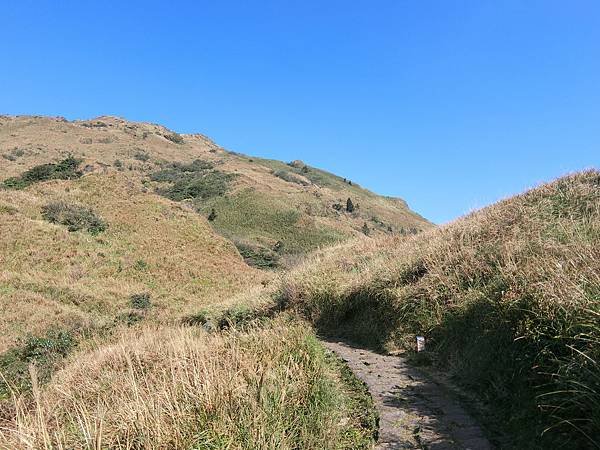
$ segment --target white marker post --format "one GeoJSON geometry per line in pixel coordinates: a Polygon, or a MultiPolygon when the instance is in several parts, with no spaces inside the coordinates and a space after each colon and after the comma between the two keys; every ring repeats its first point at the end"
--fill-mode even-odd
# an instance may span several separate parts
{"type": "Polygon", "coordinates": [[[417,336],[416,338],[417,348],[417,352],[420,352],[425,350],[425,337],[421,336],[417,336]]]}

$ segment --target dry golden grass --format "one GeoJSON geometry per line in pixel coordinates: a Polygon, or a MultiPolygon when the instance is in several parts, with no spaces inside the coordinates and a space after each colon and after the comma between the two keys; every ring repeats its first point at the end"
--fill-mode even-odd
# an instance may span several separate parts
{"type": "Polygon", "coordinates": [[[300,311],[324,332],[340,333],[379,348],[413,348],[415,335],[427,336],[433,362],[447,368],[464,383],[490,401],[498,415],[497,422],[505,424],[528,445],[543,431],[550,442],[574,445],[580,437],[590,446],[600,432],[599,400],[600,374],[600,172],[589,171],[566,177],[474,213],[449,225],[409,238],[364,239],[325,250],[287,275],[281,289],[282,301],[300,311]]]}
{"type": "Polygon", "coordinates": [[[127,313],[131,294],[150,292],[153,305],[146,318],[171,322],[199,308],[219,302],[236,293],[267,280],[269,275],[250,268],[242,260],[234,246],[214,233],[206,221],[195,213],[153,194],[143,192],[138,180],[112,173],[103,175],[92,174],[75,181],[56,181],[34,186],[25,191],[0,191],[0,236],[0,306],[3,329],[13,331],[2,335],[0,349],[6,349],[17,337],[51,327],[77,327],[86,320],[100,323],[113,321],[116,316],[127,313]],[[65,227],[48,223],[41,218],[41,207],[56,198],[91,207],[109,223],[108,230],[96,236],[83,232],[69,233],[65,227]]]}
{"type": "Polygon", "coordinates": [[[300,324],[277,320],[265,328],[246,333],[233,332],[210,335],[196,328],[147,327],[126,331],[108,343],[99,342],[72,358],[69,364],[57,374],[45,389],[34,388],[33,398],[16,396],[14,409],[0,424],[0,448],[19,449],[232,449],[324,449],[347,448],[360,440],[348,433],[354,419],[347,417],[349,410],[341,391],[337,374],[331,370],[320,347],[309,329],[300,324]]]}
{"type": "Polygon", "coordinates": [[[181,144],[165,138],[172,132],[155,124],[129,122],[115,117],[101,117],[93,120],[68,122],[61,118],[0,116],[0,181],[38,165],[57,161],[69,154],[81,159],[84,176],[78,180],[54,181],[35,184],[23,190],[0,190],[0,322],[6,332],[0,338],[0,352],[7,350],[27,334],[41,335],[49,327],[75,329],[103,326],[130,314],[128,299],[131,294],[150,292],[153,305],[144,318],[173,321],[210,305],[215,305],[253,286],[267,283],[273,275],[248,268],[233,245],[220,237],[213,231],[233,230],[233,237],[247,238],[268,247],[285,237],[284,248],[297,252],[358,234],[364,220],[374,214],[393,224],[422,228],[430,224],[410,211],[400,200],[386,199],[356,187],[303,186],[285,181],[273,175],[270,164],[286,165],[228,153],[202,135],[185,135],[181,144]],[[246,227],[244,223],[218,225],[228,214],[222,213],[212,225],[193,211],[189,203],[176,204],[154,193],[147,176],[166,162],[190,162],[197,158],[213,162],[222,171],[238,174],[231,190],[232,199],[250,189],[261,208],[246,212],[273,229],[265,233],[246,227]],[[50,224],[42,219],[41,210],[48,203],[57,199],[91,208],[108,222],[108,230],[96,236],[83,232],[69,233],[63,226],[50,224]],[[351,195],[361,204],[362,215],[341,214],[331,208],[332,204],[351,195]],[[274,212],[281,215],[301,211],[294,228],[262,216],[274,212]]]}
{"type": "Polygon", "coordinates": [[[286,164],[227,152],[204,136],[198,134],[184,135],[182,144],[177,144],[163,137],[171,132],[165,128],[154,124],[129,122],[115,117],[101,117],[91,120],[70,122],[54,118],[24,116],[20,117],[0,116],[0,172],[3,178],[18,175],[32,166],[58,160],[70,153],[83,160],[87,170],[104,172],[115,170],[114,164],[117,159],[121,162],[123,171],[141,179],[157,168],[157,162],[190,162],[198,158],[216,163],[220,170],[238,175],[232,193],[250,188],[259,195],[279,200],[302,213],[304,218],[315,221],[345,236],[359,235],[364,221],[368,222],[374,236],[388,231],[386,227],[377,225],[371,219],[376,218],[392,226],[396,231],[401,227],[423,229],[432,227],[428,221],[411,211],[401,199],[382,197],[355,185],[348,185],[333,175],[318,171],[319,184],[310,183],[306,186],[285,181],[272,174],[275,169],[291,170],[286,164]],[[344,202],[351,196],[361,209],[355,214],[341,214],[331,208],[334,203],[344,202]],[[140,154],[147,154],[147,162],[137,159],[140,154]],[[16,156],[14,152],[22,152],[21,156],[16,156]]]}

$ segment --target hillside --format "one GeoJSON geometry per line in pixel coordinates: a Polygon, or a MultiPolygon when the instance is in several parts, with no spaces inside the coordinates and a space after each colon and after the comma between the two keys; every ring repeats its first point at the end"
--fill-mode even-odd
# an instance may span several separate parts
{"type": "MultiPolygon", "coordinates": [[[[0,429],[0,448],[51,449],[55,448],[372,449],[379,423],[372,399],[340,359],[328,352],[316,337],[337,336],[354,343],[358,354],[367,348],[387,353],[390,368],[398,367],[392,355],[399,355],[433,375],[443,372],[471,398],[491,440],[501,448],[588,448],[600,445],[600,415],[600,171],[575,173],[495,204],[438,229],[410,210],[402,200],[378,196],[343,178],[295,161],[287,163],[250,157],[223,149],[202,135],[180,135],[158,125],[130,122],[112,117],[70,122],[60,118],[0,116],[0,429]],[[415,335],[426,337],[426,352],[414,353],[415,335]]],[[[404,431],[418,442],[416,431],[407,424],[404,431]]],[[[409,395],[396,399],[400,410],[409,395]]]]}
{"type": "Polygon", "coordinates": [[[237,329],[235,322],[252,316],[251,306],[272,290],[281,271],[298,263],[308,252],[357,237],[413,234],[433,225],[409,210],[402,200],[378,196],[344,179],[296,161],[292,164],[249,157],[224,150],[202,135],[180,135],[158,125],[130,122],[111,117],[71,122],[58,118],[0,116],[0,345],[0,448],[246,448],[255,442],[261,448],[320,448],[326,436],[337,436],[332,445],[369,447],[374,430],[363,388],[346,375],[341,364],[323,351],[309,326],[281,319],[256,327],[237,329]],[[217,311],[223,317],[208,328],[202,318],[217,311]],[[295,420],[299,404],[305,405],[301,422],[295,420]]]}
{"type": "Polygon", "coordinates": [[[414,357],[415,364],[430,365],[442,369],[487,405],[488,426],[509,438],[505,441],[499,438],[502,448],[591,448],[599,445],[600,425],[600,266],[600,171],[589,171],[566,177],[466,216],[449,225],[410,238],[390,237],[352,242],[321,252],[287,275],[280,289],[279,302],[300,313],[314,324],[321,333],[346,336],[357,343],[378,349],[412,353],[415,335],[426,336],[428,351],[414,357]]]}
{"type": "Polygon", "coordinates": [[[359,235],[366,221],[373,235],[428,228],[431,224],[410,211],[401,200],[381,197],[318,169],[247,157],[224,150],[201,135],[179,135],[157,125],[131,122],[111,117],[71,122],[58,118],[0,116],[0,177],[6,188],[0,190],[0,242],[2,265],[0,284],[3,335],[0,339],[0,353],[24,336],[42,334],[52,326],[66,326],[70,329],[102,327],[111,322],[154,318],[163,321],[176,321],[210,304],[217,304],[235,294],[268,282],[272,274],[249,267],[268,268],[288,265],[310,250],[359,235]],[[97,234],[67,231],[68,227],[43,219],[44,208],[54,201],[90,209],[108,224],[106,230],[97,234]],[[32,182],[29,186],[10,186],[10,178],[19,180],[29,170],[64,161],[70,155],[79,162],[72,179],[32,182]],[[141,294],[150,295],[153,309],[141,312],[131,308],[130,297],[141,294]],[[351,197],[356,205],[355,212],[337,211],[333,206],[351,197]]]}
{"type": "Polygon", "coordinates": [[[215,231],[235,243],[247,262],[259,267],[290,266],[298,255],[322,246],[342,241],[366,232],[373,236],[384,234],[416,232],[431,227],[430,223],[410,210],[403,200],[378,196],[348,180],[309,166],[299,161],[288,164],[277,161],[250,157],[223,149],[201,134],[179,135],[159,125],[129,122],[115,117],[101,117],[93,120],[69,122],[61,118],[0,116],[0,167],[3,178],[13,177],[36,165],[56,162],[70,154],[82,160],[81,167],[86,174],[101,177],[110,175],[129,180],[135,190],[160,193],[211,219],[215,231]],[[346,211],[348,197],[354,210],[346,211]]]}

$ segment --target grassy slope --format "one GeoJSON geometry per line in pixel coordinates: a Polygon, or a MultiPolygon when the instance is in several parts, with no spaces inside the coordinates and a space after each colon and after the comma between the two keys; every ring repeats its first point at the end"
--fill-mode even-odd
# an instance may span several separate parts
{"type": "Polygon", "coordinates": [[[373,235],[389,233],[388,226],[396,233],[402,229],[425,229],[431,227],[430,223],[410,210],[402,200],[378,196],[360,187],[344,183],[342,178],[311,167],[306,173],[280,162],[249,157],[226,151],[201,135],[184,135],[179,145],[166,138],[172,132],[155,124],[133,123],[110,117],[104,117],[88,121],[67,122],[60,119],[0,116],[0,166],[3,178],[18,175],[34,165],[51,162],[69,153],[84,159],[84,166],[93,173],[106,173],[117,169],[115,161],[120,161],[120,170],[144,182],[149,190],[162,187],[160,183],[147,183],[149,175],[171,162],[188,163],[196,159],[212,162],[219,171],[236,175],[227,196],[209,201],[187,202],[207,216],[214,207],[220,220],[214,223],[215,231],[232,238],[267,247],[278,241],[284,241],[284,253],[295,254],[311,250],[322,244],[346,239],[360,234],[363,224],[367,223],[373,235]],[[297,212],[293,225],[295,232],[290,234],[277,221],[267,220],[262,233],[255,228],[247,228],[235,210],[250,194],[257,208],[250,213],[258,220],[280,210],[283,215],[293,210],[297,212]],[[336,203],[345,203],[349,196],[360,207],[352,214],[337,211],[332,207],[336,203]],[[271,172],[278,170],[294,173],[304,184],[284,180],[271,172]],[[292,235],[302,235],[306,231],[306,238],[285,245],[292,235]]]}
{"type": "Polygon", "coordinates": [[[196,214],[157,196],[141,192],[138,180],[113,174],[98,175],[93,174],[74,181],[57,181],[34,186],[26,191],[5,191],[0,193],[1,239],[0,303],[2,328],[9,331],[0,338],[0,351],[5,349],[18,338],[27,333],[39,334],[51,327],[78,327],[91,322],[101,325],[129,312],[129,297],[133,294],[149,292],[153,306],[146,316],[164,321],[174,320],[206,304],[218,302],[239,291],[264,279],[264,275],[246,266],[237,253],[235,247],[215,234],[205,220],[196,214]],[[63,226],[50,224],[41,218],[41,207],[53,199],[61,199],[90,206],[109,223],[108,229],[95,237],[85,232],[70,233],[63,226]]]}
{"type": "MultiPolygon", "coordinates": [[[[225,309],[242,295],[246,304],[255,301],[248,295],[272,281],[274,274],[249,267],[226,236],[267,245],[282,239],[293,255],[358,233],[362,219],[359,215],[330,214],[330,189],[285,182],[271,174],[268,168],[222,150],[201,135],[186,136],[180,145],[165,138],[169,130],[150,124],[133,124],[113,118],[71,123],[59,119],[0,116],[0,180],[18,176],[34,166],[57,161],[70,154],[82,159],[82,178],[36,183],[21,190],[0,188],[0,370],[9,383],[0,382],[0,448],[52,448],[56,447],[125,448],[142,445],[146,448],[236,448],[248,441],[257,441],[265,448],[318,448],[331,434],[330,448],[370,446],[373,419],[353,420],[369,414],[368,401],[349,377],[340,375],[340,365],[322,351],[307,326],[283,327],[212,336],[180,325],[182,319],[206,309],[225,309]],[[156,194],[148,176],[171,162],[188,163],[198,158],[210,161],[221,171],[238,174],[227,197],[210,200],[214,203],[174,202],[156,194]],[[109,224],[107,230],[96,235],[83,231],[73,232],[43,219],[43,207],[54,200],[90,208],[109,224]],[[212,224],[194,210],[217,205],[219,220],[212,224]],[[131,295],[149,293],[151,307],[144,309],[133,307],[131,295]],[[265,366],[264,392],[256,397],[256,367],[265,366]],[[302,203],[322,212],[319,216],[291,209],[302,203]],[[236,211],[250,203],[252,222],[236,211]],[[191,391],[206,381],[201,392],[191,391]],[[246,412],[237,418],[236,408],[246,412]],[[24,393],[9,392],[9,386],[24,393]],[[218,207],[219,200],[230,207],[218,207]]],[[[425,227],[430,225],[397,201],[383,202],[382,210],[406,226],[425,227]]]]}
{"type": "MultiPolygon", "coordinates": [[[[149,292],[154,306],[145,316],[173,321],[208,304],[216,304],[239,292],[268,281],[273,276],[250,269],[244,264],[234,246],[216,235],[215,231],[236,242],[240,241],[269,249],[281,240],[283,254],[298,254],[357,234],[364,221],[361,215],[340,213],[331,208],[334,198],[369,196],[372,202],[360,200],[366,213],[376,212],[394,224],[422,228],[430,225],[397,201],[384,199],[354,186],[321,187],[314,185],[305,186],[287,182],[275,176],[262,162],[225,151],[201,135],[186,135],[180,144],[167,139],[171,132],[158,125],[128,122],[110,117],[74,122],[42,117],[0,117],[0,179],[14,177],[35,166],[57,161],[69,154],[82,159],[81,168],[86,173],[81,179],[39,183],[22,190],[0,190],[2,269],[0,273],[0,305],[3,328],[9,331],[0,338],[0,353],[28,333],[42,334],[51,326],[77,328],[110,322],[117,317],[128,315],[128,299],[131,294],[149,292]],[[171,162],[189,163],[195,159],[209,161],[221,171],[237,175],[227,195],[201,201],[175,203],[153,193],[162,184],[149,181],[149,175],[171,162]],[[70,233],[63,227],[45,222],[41,216],[42,207],[52,200],[64,200],[92,208],[109,223],[108,230],[97,237],[83,232],[70,233]],[[214,207],[218,218],[211,224],[194,212],[194,208],[207,213],[214,207]]],[[[318,172],[323,179],[338,180],[334,175],[318,172]]]]}
{"type": "Polygon", "coordinates": [[[474,213],[443,228],[409,238],[389,237],[346,244],[317,254],[313,259],[289,274],[281,289],[281,300],[304,314],[323,332],[342,334],[377,348],[413,348],[414,335],[426,335],[430,351],[426,359],[447,369],[463,384],[479,394],[491,408],[493,422],[511,435],[513,445],[519,448],[552,448],[559,445],[575,448],[599,445],[600,425],[600,274],[600,172],[590,171],[564,178],[474,213]]]}

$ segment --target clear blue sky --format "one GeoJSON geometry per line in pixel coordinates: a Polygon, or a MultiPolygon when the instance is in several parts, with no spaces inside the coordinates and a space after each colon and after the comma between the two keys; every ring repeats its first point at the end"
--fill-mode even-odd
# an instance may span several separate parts
{"type": "Polygon", "coordinates": [[[203,132],[231,150],[284,160],[300,159],[349,178],[377,192],[405,198],[414,209],[436,223],[444,223],[468,211],[570,171],[600,165],[600,4],[597,0],[465,1],[338,0],[268,1],[17,1],[0,3],[0,113],[58,115],[73,119],[109,114],[134,120],[158,122],[180,132],[203,132]]]}

